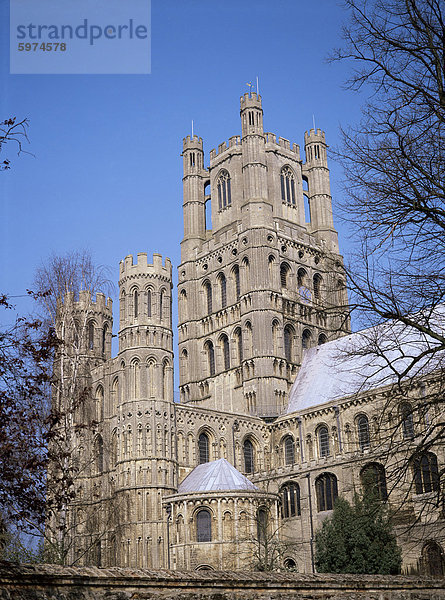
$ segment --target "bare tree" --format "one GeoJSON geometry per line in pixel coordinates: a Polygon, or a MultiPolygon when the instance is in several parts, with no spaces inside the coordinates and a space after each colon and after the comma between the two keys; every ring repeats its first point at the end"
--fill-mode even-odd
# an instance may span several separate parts
{"type": "Polygon", "coordinates": [[[104,465],[104,454],[108,449],[103,447],[90,454],[82,450],[92,443],[100,418],[91,399],[90,370],[98,356],[93,357],[90,351],[89,321],[94,316],[92,301],[97,293],[110,285],[107,278],[105,269],[95,266],[90,255],[86,252],[68,254],[64,256],[52,256],[48,262],[37,270],[35,284],[46,318],[60,343],[54,357],[51,387],[51,402],[50,421],[47,434],[48,442],[48,467],[45,528],[41,530],[47,546],[57,562],[72,563],[91,555],[91,549],[101,538],[108,519],[105,514],[93,537],[84,535],[87,526],[97,517],[98,499],[89,496],[88,491],[79,488],[79,480],[87,479],[96,464],[104,465]],[[81,555],[73,556],[75,537],[80,531],[87,542],[81,555]],[[84,495],[82,511],[75,508],[79,500],[79,490],[84,495]]]}
{"type": "MultiPolygon", "coordinates": [[[[19,155],[23,152],[23,143],[28,141],[27,132],[28,124],[29,124],[27,119],[23,119],[19,122],[16,117],[6,119],[0,123],[0,152],[2,152],[4,146],[9,143],[14,145],[19,155]]],[[[10,159],[4,159],[0,164],[0,171],[10,169],[10,159]]]]}
{"type": "MultiPolygon", "coordinates": [[[[413,478],[416,462],[445,441],[445,423],[443,417],[445,337],[445,171],[444,148],[445,106],[445,9],[442,0],[344,0],[350,14],[349,25],[344,28],[345,46],[334,53],[333,60],[350,60],[354,67],[348,84],[351,89],[370,94],[358,126],[344,129],[342,147],[334,152],[345,168],[346,180],[343,213],[359,241],[347,267],[352,305],[357,323],[370,328],[362,335],[360,347],[349,349],[350,354],[360,355],[376,365],[373,374],[362,377],[360,392],[381,375],[379,386],[386,386],[385,400],[380,407],[379,435],[392,467],[395,487],[403,481],[410,490],[422,486],[413,478]]],[[[426,486],[437,492],[431,503],[438,507],[441,501],[440,489],[444,471],[430,467],[430,477],[435,481],[426,486]]]]}

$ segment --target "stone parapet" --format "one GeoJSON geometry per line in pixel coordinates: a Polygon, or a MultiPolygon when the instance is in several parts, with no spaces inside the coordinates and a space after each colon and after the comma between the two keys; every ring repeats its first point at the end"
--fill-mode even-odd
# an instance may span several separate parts
{"type": "Polygon", "coordinates": [[[294,573],[220,572],[213,571],[184,572],[161,570],[145,570],[118,568],[101,569],[94,567],[63,567],[55,565],[15,565],[3,562],[0,566],[0,600],[16,598],[23,600],[64,600],[70,598],[81,600],[122,600],[134,598],[161,598],[165,600],[203,600],[207,599],[230,600],[314,600],[323,598],[333,600],[441,600],[445,598],[444,580],[409,576],[331,575],[305,575],[294,573]]]}

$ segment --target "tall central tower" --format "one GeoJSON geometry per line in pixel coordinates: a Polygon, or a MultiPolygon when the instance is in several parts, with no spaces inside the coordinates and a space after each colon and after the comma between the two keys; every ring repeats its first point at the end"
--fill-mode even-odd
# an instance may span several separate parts
{"type": "Polygon", "coordinates": [[[261,95],[245,93],[241,98],[240,111],[242,136],[233,136],[210,152],[210,166],[205,169],[202,138],[188,136],[183,140],[184,186],[184,234],[179,272],[179,345],[181,401],[205,407],[272,418],[282,413],[287,405],[287,394],[297,372],[305,349],[348,332],[346,323],[347,298],[341,258],[333,222],[325,137],[320,129],[305,134],[305,163],[301,160],[299,147],[283,138],[264,132],[261,95]],[[212,230],[206,229],[206,203],[211,203],[212,230]]]}

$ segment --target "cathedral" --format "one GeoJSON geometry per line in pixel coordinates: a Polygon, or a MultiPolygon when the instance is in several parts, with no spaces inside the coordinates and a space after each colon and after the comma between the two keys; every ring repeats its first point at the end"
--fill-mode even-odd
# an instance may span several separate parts
{"type": "Polygon", "coordinates": [[[72,537],[70,561],[75,564],[191,570],[291,569],[303,573],[314,572],[314,538],[324,518],[330,515],[337,495],[350,500],[370,478],[382,501],[401,508],[393,518],[406,572],[413,572],[430,563],[443,572],[444,515],[440,506],[424,512],[424,506],[438,494],[439,472],[445,461],[443,445],[412,460],[402,481],[393,482],[402,460],[409,462],[417,433],[426,425],[415,409],[427,386],[434,385],[434,373],[428,373],[410,386],[402,400],[390,394],[392,383],[390,368],[372,369],[372,361],[353,349],[360,346],[360,333],[351,334],[345,273],[334,226],[325,134],[319,129],[304,133],[304,149],[263,129],[262,97],[251,91],[240,98],[241,135],[233,135],[204,157],[203,140],[195,135],[183,139],[183,201],[184,231],[178,277],[180,399],[173,398],[172,266],[169,259],[143,253],[121,260],[119,284],[119,351],[111,357],[112,301],[99,293],[93,299],[88,291],[63,299],[64,310],[86,334],[73,336],[73,348],[79,348],[91,394],[81,411],[93,425],[81,433],[76,448],[77,471],[76,492],[68,514],[72,537]],[[398,414],[401,422],[390,434],[397,440],[396,449],[386,453],[391,415],[394,423],[398,414]],[[211,210],[211,229],[206,228],[206,211],[211,210]]]}

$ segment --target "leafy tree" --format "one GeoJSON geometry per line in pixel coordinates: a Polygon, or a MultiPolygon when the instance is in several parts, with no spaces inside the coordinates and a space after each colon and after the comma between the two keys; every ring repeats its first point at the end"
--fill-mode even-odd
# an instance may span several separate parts
{"type": "Polygon", "coordinates": [[[338,498],[335,504],[332,516],[324,521],[321,529],[316,535],[316,545],[315,560],[318,572],[333,573],[394,574],[400,573],[402,560],[401,551],[397,544],[386,509],[369,487],[362,499],[356,494],[352,505],[342,498],[338,498]]]}

